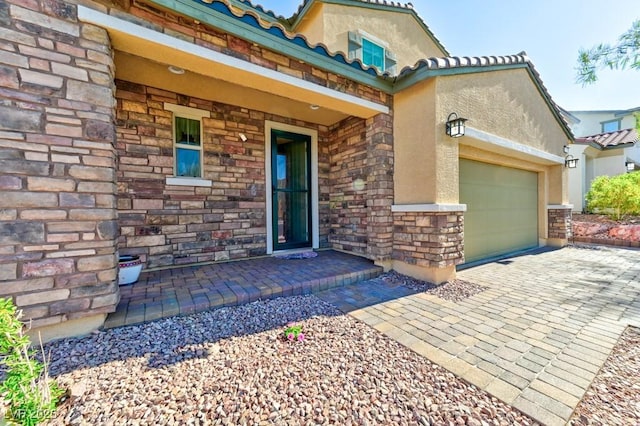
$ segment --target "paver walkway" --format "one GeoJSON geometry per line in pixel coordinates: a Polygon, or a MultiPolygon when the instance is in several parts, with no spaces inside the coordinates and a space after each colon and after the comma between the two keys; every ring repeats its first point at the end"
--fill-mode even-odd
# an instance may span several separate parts
{"type": "Polygon", "coordinates": [[[379,280],[360,285],[352,285],[320,293],[319,297],[333,304],[471,383],[519,409],[544,424],[553,425],[565,424],[627,325],[640,326],[640,251],[610,248],[585,248],[569,247],[559,250],[538,252],[464,270],[458,273],[458,278],[485,286],[488,290],[459,302],[450,302],[425,293],[412,294],[404,287],[388,287],[379,280]]]}
{"type": "Polygon", "coordinates": [[[376,277],[382,272],[382,268],[375,266],[372,261],[358,257],[334,251],[319,251],[317,257],[309,259],[282,259],[270,257],[222,263],[143,272],[135,284],[120,287],[121,299],[115,312],[109,315],[105,323],[105,328],[110,328],[141,323],[177,315],[183,315],[218,307],[238,305],[255,301],[285,296],[315,293],[338,286],[346,285],[376,277]]]}

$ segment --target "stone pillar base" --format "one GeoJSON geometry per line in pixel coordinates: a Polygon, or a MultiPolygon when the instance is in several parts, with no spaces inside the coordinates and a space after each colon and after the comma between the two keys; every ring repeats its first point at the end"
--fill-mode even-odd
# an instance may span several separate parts
{"type": "Polygon", "coordinates": [[[456,278],[456,270],[455,266],[439,267],[429,267],[413,265],[398,260],[394,260],[392,265],[394,270],[400,273],[417,279],[435,284],[441,284],[456,278]]]}
{"type": "Polygon", "coordinates": [[[96,315],[68,320],[63,322],[28,330],[27,333],[34,345],[38,345],[41,338],[43,344],[51,341],[71,337],[86,335],[102,327],[106,318],[107,314],[98,314],[96,315]]]}
{"type": "Polygon", "coordinates": [[[547,205],[548,225],[548,232],[547,245],[555,247],[563,247],[568,244],[568,240],[572,235],[572,205],[547,205]]]}
{"type": "Polygon", "coordinates": [[[455,277],[455,266],[464,263],[463,229],[465,205],[424,204],[426,205],[402,205],[393,207],[394,227],[394,237],[392,258],[394,269],[399,272],[416,278],[438,284],[445,282],[455,277]]]}

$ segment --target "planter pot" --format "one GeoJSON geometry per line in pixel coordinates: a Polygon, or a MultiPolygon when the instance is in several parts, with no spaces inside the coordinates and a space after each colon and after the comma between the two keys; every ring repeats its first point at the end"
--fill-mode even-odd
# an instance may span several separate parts
{"type": "Polygon", "coordinates": [[[132,255],[124,255],[119,257],[119,270],[118,279],[119,285],[125,285],[134,283],[138,280],[142,269],[142,262],[138,256],[132,255]]]}

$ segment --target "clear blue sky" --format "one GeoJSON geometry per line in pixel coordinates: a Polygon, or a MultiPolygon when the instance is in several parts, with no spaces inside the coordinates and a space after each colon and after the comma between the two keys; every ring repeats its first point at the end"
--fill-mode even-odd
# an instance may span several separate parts
{"type": "MultiPolygon", "coordinates": [[[[575,68],[579,47],[588,48],[603,42],[612,43],[629,28],[635,19],[640,19],[640,0],[412,0],[415,9],[436,36],[453,56],[507,55],[526,51],[536,67],[553,98],[562,107],[569,110],[626,109],[640,106],[640,71],[635,70],[616,71],[600,70],[598,82],[584,88],[575,82],[575,68]]],[[[290,17],[297,9],[302,0],[251,0],[280,15],[290,17]]]]}

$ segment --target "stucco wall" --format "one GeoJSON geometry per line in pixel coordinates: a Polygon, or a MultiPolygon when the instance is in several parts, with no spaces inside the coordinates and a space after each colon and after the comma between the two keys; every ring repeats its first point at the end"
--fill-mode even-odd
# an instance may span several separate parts
{"type": "Polygon", "coordinates": [[[568,169],[569,195],[569,201],[573,206],[573,212],[582,212],[584,208],[584,197],[586,193],[587,175],[586,176],[587,162],[587,157],[583,154],[587,148],[587,145],[583,145],[571,144],[569,154],[578,160],[577,167],[573,169],[568,169]]]}
{"type": "Polygon", "coordinates": [[[397,57],[398,71],[407,66],[412,66],[420,59],[431,57],[440,57],[445,55],[437,46],[410,12],[383,10],[377,10],[366,7],[347,6],[334,4],[326,4],[314,6],[322,12],[309,13],[295,31],[305,34],[310,41],[315,43],[321,42],[328,46],[330,50],[348,52],[348,31],[361,30],[387,43],[389,48],[397,57]]]}
{"type": "Polygon", "coordinates": [[[564,132],[533,81],[529,76],[525,68],[519,69],[443,77],[438,78],[438,120],[443,123],[450,112],[455,112],[468,119],[467,125],[479,130],[544,151],[563,156],[562,147],[571,141],[564,132]]]}
{"type": "Polygon", "coordinates": [[[435,184],[439,167],[436,156],[436,108],[435,97],[436,89],[435,78],[420,83],[397,94],[394,99],[394,144],[395,166],[394,184],[395,204],[410,204],[433,203],[438,202],[438,189],[435,184]]]}

